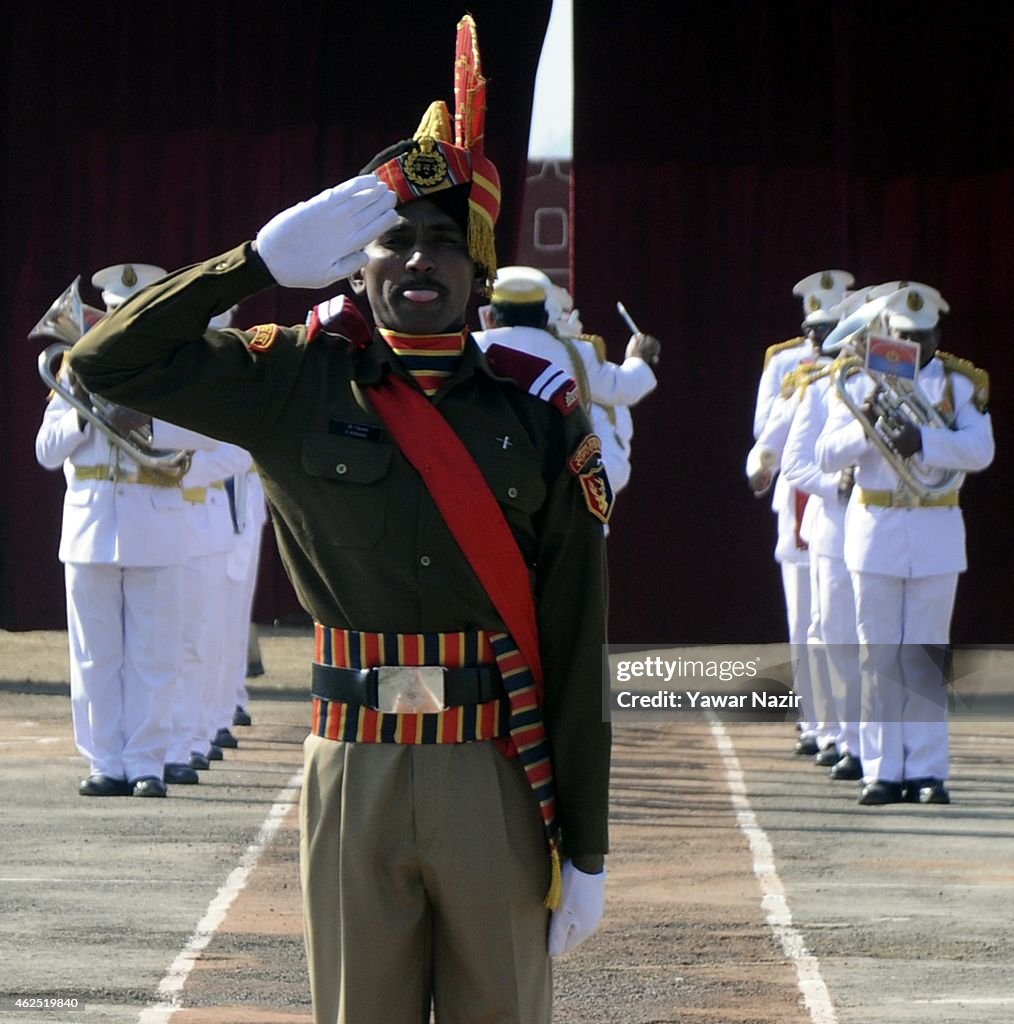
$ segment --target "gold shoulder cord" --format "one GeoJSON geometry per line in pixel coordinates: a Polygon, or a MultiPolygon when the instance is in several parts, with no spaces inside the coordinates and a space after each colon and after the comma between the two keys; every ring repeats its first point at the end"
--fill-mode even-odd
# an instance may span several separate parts
{"type": "Polygon", "coordinates": [[[765,353],[764,362],[764,369],[766,369],[772,357],[776,354],[785,350],[802,344],[805,340],[802,336],[798,336],[779,343],[774,344],[768,347],[765,353]]]}
{"type": "Polygon", "coordinates": [[[973,385],[973,401],[979,411],[985,413],[988,409],[990,384],[988,372],[975,366],[971,361],[958,357],[948,352],[938,351],[937,355],[941,360],[947,373],[958,373],[969,379],[973,385]]]}

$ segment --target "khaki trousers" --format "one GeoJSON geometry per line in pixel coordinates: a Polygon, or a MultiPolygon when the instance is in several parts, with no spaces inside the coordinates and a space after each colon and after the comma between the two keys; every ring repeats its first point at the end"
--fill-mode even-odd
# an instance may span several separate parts
{"type": "Polygon", "coordinates": [[[548,911],[542,906],[549,882],[548,852],[536,802],[518,762],[504,758],[490,742],[422,746],[341,743],[311,735],[304,743],[305,775],[301,801],[301,867],[305,932],[315,1024],[428,1024],[432,1005],[437,1024],[550,1024],[552,993],[551,970],[547,947],[548,911]]]}

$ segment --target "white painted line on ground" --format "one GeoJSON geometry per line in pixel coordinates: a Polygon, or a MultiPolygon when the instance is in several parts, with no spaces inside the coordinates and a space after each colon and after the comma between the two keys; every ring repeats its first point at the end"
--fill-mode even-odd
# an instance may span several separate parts
{"type": "Polygon", "coordinates": [[[285,817],[298,798],[303,775],[301,769],[291,777],[270,808],[255,840],[242,855],[238,865],[230,874],[212,901],[188,942],[172,963],[157,989],[158,1001],[141,1012],[137,1024],[166,1024],[178,1010],[183,1009],[180,999],[180,994],[193,967],[223,921],[230,906],[246,885],[248,878],[264,850],[270,843],[285,817]]]}
{"type": "Polygon", "coordinates": [[[798,986],[811,1019],[816,1024],[838,1024],[830,994],[820,972],[819,961],[807,950],[801,934],[793,925],[784,887],[777,873],[770,841],[758,822],[748,799],[744,776],[732,741],[721,722],[712,713],[708,717],[711,731],[725,768],[727,783],[739,826],[749,845],[753,860],[753,868],[762,892],[762,908],[767,912],[767,922],[787,957],[795,967],[798,986]]]}

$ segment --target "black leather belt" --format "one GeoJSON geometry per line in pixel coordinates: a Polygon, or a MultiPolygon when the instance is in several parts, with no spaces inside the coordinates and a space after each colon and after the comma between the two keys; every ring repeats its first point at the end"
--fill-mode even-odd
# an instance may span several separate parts
{"type": "MultiPolygon", "coordinates": [[[[324,665],[314,662],[312,666],[311,691],[313,696],[325,700],[360,704],[374,709],[378,706],[378,688],[379,670],[375,668],[358,670],[324,665]]],[[[449,707],[483,703],[506,696],[498,667],[494,663],[476,666],[443,669],[444,703],[449,707]]]]}

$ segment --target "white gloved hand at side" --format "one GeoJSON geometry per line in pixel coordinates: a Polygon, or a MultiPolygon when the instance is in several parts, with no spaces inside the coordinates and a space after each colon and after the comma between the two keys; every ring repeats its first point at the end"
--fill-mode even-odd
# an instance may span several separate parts
{"type": "Polygon", "coordinates": [[[363,247],[397,223],[396,195],[372,173],[348,180],[278,214],[260,229],[256,237],[256,248],[272,276],[282,286],[300,288],[321,288],[350,275],[368,262],[363,247]]]}
{"type": "Polygon", "coordinates": [[[561,906],[551,914],[548,937],[548,950],[551,956],[562,955],[572,950],[594,933],[604,912],[606,871],[590,874],[580,871],[569,860],[564,863],[562,871],[563,896],[561,906]]]}

